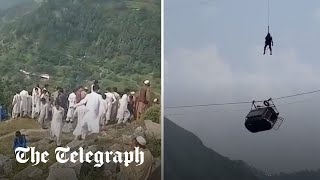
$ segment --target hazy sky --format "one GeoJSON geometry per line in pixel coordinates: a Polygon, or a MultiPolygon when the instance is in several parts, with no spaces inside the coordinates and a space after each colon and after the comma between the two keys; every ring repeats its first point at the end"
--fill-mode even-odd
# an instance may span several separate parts
{"type": "MultiPolygon", "coordinates": [[[[165,106],[187,105],[241,101],[250,101],[256,99],[264,99],[320,89],[320,54],[319,50],[320,30],[320,1],[314,0],[303,1],[299,0],[270,0],[270,31],[274,38],[273,55],[263,55],[264,38],[267,32],[267,13],[268,1],[246,0],[205,0],[201,1],[191,0],[165,0],[165,28],[165,106]]],[[[249,133],[244,126],[244,119],[250,109],[250,105],[178,109],[165,109],[165,113],[173,121],[198,135],[206,145],[223,155],[233,159],[240,159],[260,169],[270,171],[287,171],[307,169],[320,169],[320,116],[320,93],[276,101],[280,114],[285,120],[279,131],[272,131],[256,134],[249,133]]]]}

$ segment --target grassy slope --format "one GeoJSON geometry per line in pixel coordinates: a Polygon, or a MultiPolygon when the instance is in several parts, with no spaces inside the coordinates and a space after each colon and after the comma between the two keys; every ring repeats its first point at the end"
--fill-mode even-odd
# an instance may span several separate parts
{"type": "Polygon", "coordinates": [[[14,92],[22,89],[24,85],[30,90],[37,83],[49,83],[53,89],[57,84],[70,90],[79,84],[89,86],[92,79],[98,79],[103,89],[116,86],[120,91],[127,87],[136,91],[145,79],[151,80],[153,90],[159,97],[161,84],[160,75],[161,58],[160,43],[161,39],[160,4],[160,0],[123,0],[119,1],[111,0],[104,1],[100,0],[91,1],[87,0],[79,0],[75,1],[67,0],[48,0],[50,2],[39,7],[35,5],[25,5],[16,7],[6,13],[6,22],[0,30],[0,84],[6,87],[1,89],[0,101],[8,107],[14,92]],[[47,73],[52,76],[49,82],[41,82],[39,78],[40,73],[47,73]],[[23,69],[34,74],[28,79],[18,70],[23,69]]]}

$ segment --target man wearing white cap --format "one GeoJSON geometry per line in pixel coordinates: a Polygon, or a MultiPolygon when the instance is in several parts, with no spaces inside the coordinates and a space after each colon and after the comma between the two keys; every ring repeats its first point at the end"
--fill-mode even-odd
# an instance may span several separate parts
{"type": "Polygon", "coordinates": [[[120,164],[120,169],[121,175],[124,179],[133,180],[148,180],[150,176],[152,171],[153,157],[151,153],[146,147],[147,142],[146,141],[142,136],[137,136],[139,137],[134,138],[132,142],[132,149],[136,148],[134,147],[139,147],[139,151],[143,152],[144,154],[144,161],[142,165],[138,166],[137,167],[137,163],[133,162],[127,167],[124,166],[124,164],[120,164]]]}
{"type": "Polygon", "coordinates": [[[140,90],[138,94],[137,101],[136,111],[137,113],[137,121],[141,122],[141,116],[148,104],[149,104],[150,100],[150,82],[149,80],[145,80],[144,83],[144,85],[140,90]]]}

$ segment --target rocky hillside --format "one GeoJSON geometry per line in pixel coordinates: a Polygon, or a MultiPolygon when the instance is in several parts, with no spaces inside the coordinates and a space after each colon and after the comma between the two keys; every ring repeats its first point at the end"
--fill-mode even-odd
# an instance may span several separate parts
{"type": "MultiPolygon", "coordinates": [[[[15,180],[26,180],[30,179],[35,180],[39,179],[40,180],[48,178],[50,180],[57,179],[65,179],[67,176],[69,180],[86,179],[94,179],[98,180],[107,179],[116,179],[118,172],[114,163],[106,164],[100,168],[93,168],[93,165],[88,164],[74,163],[60,164],[55,161],[54,150],[56,148],[55,143],[50,143],[48,136],[48,131],[40,129],[39,125],[33,120],[27,119],[18,119],[16,120],[11,120],[0,123],[0,129],[2,133],[0,137],[0,178],[12,178],[15,180]],[[41,152],[47,150],[50,154],[48,163],[35,166],[31,166],[31,164],[20,164],[15,161],[12,151],[12,142],[15,130],[20,130],[21,126],[28,129],[21,129],[22,134],[25,134],[29,142],[29,146],[34,147],[41,152]],[[24,125],[20,123],[28,123],[28,125],[24,125]]],[[[87,151],[126,151],[130,149],[131,140],[133,136],[141,135],[147,138],[148,143],[147,147],[152,153],[155,158],[153,172],[158,175],[154,177],[160,180],[159,172],[161,172],[160,165],[161,138],[160,133],[160,125],[151,121],[145,120],[145,128],[143,128],[134,123],[134,122],[128,125],[119,126],[115,125],[109,125],[106,130],[98,135],[90,136],[84,141],[74,140],[72,133],[63,133],[63,144],[61,145],[70,147],[72,151],[82,147],[87,151]]]]}

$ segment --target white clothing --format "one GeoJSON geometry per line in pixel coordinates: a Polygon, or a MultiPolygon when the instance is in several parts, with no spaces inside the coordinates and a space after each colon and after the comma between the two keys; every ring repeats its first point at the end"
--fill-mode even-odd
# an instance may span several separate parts
{"type": "Polygon", "coordinates": [[[41,90],[39,87],[37,91],[36,88],[34,88],[32,94],[32,118],[34,118],[35,114],[39,114],[40,112],[40,108],[41,104],[40,100],[41,94],[41,90]]]}
{"type": "Polygon", "coordinates": [[[28,101],[27,99],[28,104],[27,102],[28,107],[27,105],[28,108],[27,113],[30,118],[30,115],[32,115],[32,96],[30,95],[28,95],[28,101]]]}
{"type": "Polygon", "coordinates": [[[108,93],[105,93],[106,97],[106,117],[105,115],[106,119],[106,123],[108,123],[108,122],[111,118],[112,109],[113,103],[114,105],[117,101],[117,100],[114,94],[110,92],[106,92],[108,93]]]}
{"type": "Polygon", "coordinates": [[[111,113],[111,119],[115,119],[117,118],[117,114],[119,106],[119,102],[120,96],[117,92],[113,92],[114,95],[116,99],[116,102],[113,103],[111,113]]]}
{"type": "Polygon", "coordinates": [[[19,94],[15,94],[17,95],[14,95],[12,103],[13,108],[12,111],[12,116],[13,118],[17,118],[20,113],[20,109],[21,99],[19,94]]]}
{"type": "Polygon", "coordinates": [[[68,98],[69,104],[69,108],[68,108],[66,121],[70,121],[72,122],[73,120],[74,108],[76,104],[76,95],[74,92],[70,94],[68,98]]]}
{"type": "Polygon", "coordinates": [[[100,125],[102,125],[106,122],[106,118],[107,106],[107,100],[103,100],[105,99],[101,100],[103,101],[103,105],[101,107],[101,114],[102,112],[100,119],[100,125]]]}
{"type": "Polygon", "coordinates": [[[77,107],[74,112],[74,118],[77,118],[77,123],[76,127],[73,132],[73,133],[76,137],[82,134],[82,132],[81,134],[83,128],[84,122],[84,116],[86,112],[86,107],[85,105],[81,105],[77,107]]]}
{"type": "Polygon", "coordinates": [[[61,107],[60,106],[58,110],[55,106],[52,109],[52,113],[53,115],[51,125],[50,136],[51,134],[51,139],[56,138],[58,147],[60,144],[61,146],[61,141],[62,129],[63,123],[64,109],[61,107]]]}
{"type": "Polygon", "coordinates": [[[79,102],[76,106],[76,107],[86,104],[86,112],[83,118],[84,124],[84,126],[87,126],[88,133],[99,133],[100,129],[99,122],[101,117],[103,113],[103,100],[101,95],[96,93],[97,92],[91,92],[90,94],[86,95],[86,97],[79,102]]]}
{"type": "Polygon", "coordinates": [[[28,111],[28,92],[26,90],[22,90],[20,93],[21,101],[20,110],[21,116],[23,116],[27,115],[28,111]]]}
{"type": "Polygon", "coordinates": [[[50,119],[49,118],[49,112],[50,106],[47,102],[45,105],[43,105],[41,110],[40,113],[38,121],[39,124],[44,125],[46,120],[50,119]]]}
{"type": "Polygon", "coordinates": [[[117,114],[118,124],[122,123],[121,122],[125,123],[130,117],[130,113],[127,107],[128,105],[128,95],[126,94],[124,94],[120,100],[119,103],[119,108],[117,114]]]}

